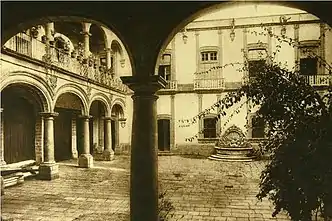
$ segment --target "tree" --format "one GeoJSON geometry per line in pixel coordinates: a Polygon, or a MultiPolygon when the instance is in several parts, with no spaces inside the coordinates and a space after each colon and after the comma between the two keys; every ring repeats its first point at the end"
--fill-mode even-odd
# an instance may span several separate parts
{"type": "MultiPolygon", "coordinates": [[[[270,161],[261,175],[260,189],[257,195],[259,199],[267,197],[274,203],[275,209],[273,216],[284,210],[289,214],[292,220],[303,221],[317,219],[318,215],[327,221],[331,215],[332,195],[332,95],[331,89],[323,95],[309,85],[296,67],[291,70],[281,67],[281,63],[274,63],[273,57],[267,62],[260,62],[250,66],[250,72],[255,74],[240,88],[234,92],[230,93],[222,100],[214,104],[211,108],[223,106],[222,110],[230,107],[239,102],[242,97],[246,97],[248,102],[253,106],[259,107],[258,118],[263,119],[267,126],[266,140],[261,146],[263,151],[271,153],[270,161]]],[[[191,119],[193,123],[210,111],[208,109],[191,119]]],[[[331,72],[331,66],[325,61],[319,58],[319,63],[331,72]]],[[[247,62],[241,71],[248,71],[249,66],[247,62]]],[[[279,42],[284,42],[286,38],[280,38],[279,42]]],[[[224,111],[218,113],[222,116],[226,115],[224,111]]]]}

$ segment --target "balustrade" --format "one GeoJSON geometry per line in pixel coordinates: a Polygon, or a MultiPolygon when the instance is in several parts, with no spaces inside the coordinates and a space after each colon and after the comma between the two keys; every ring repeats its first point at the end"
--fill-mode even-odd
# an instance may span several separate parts
{"type": "Polygon", "coordinates": [[[70,72],[90,79],[101,84],[109,86],[113,88],[124,92],[128,92],[127,86],[123,84],[120,78],[114,76],[115,74],[113,69],[108,69],[104,66],[97,65],[95,61],[89,60],[83,60],[82,56],[78,53],[69,50],[61,49],[57,48],[53,46],[48,46],[43,42],[24,33],[19,33],[13,37],[4,45],[6,49],[16,52],[40,61],[44,61],[45,67],[50,68],[53,66],[55,66],[70,72]]]}
{"type": "Polygon", "coordinates": [[[308,75],[310,76],[305,76],[305,78],[306,82],[313,86],[328,86],[330,83],[330,75],[308,75]]]}
{"type": "Polygon", "coordinates": [[[200,89],[220,89],[224,88],[224,78],[211,78],[207,79],[208,78],[204,79],[194,79],[194,88],[195,90],[200,89]]]}

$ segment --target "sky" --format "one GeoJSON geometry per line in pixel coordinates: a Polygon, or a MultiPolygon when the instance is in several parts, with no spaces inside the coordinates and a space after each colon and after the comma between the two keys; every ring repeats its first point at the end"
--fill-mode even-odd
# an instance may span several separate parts
{"type": "Polygon", "coordinates": [[[250,5],[234,6],[228,8],[224,8],[219,10],[215,12],[209,13],[195,20],[196,21],[204,20],[225,19],[233,18],[248,17],[257,16],[278,15],[282,14],[301,13],[305,13],[305,11],[300,10],[283,6],[264,4],[254,4],[250,5]]]}

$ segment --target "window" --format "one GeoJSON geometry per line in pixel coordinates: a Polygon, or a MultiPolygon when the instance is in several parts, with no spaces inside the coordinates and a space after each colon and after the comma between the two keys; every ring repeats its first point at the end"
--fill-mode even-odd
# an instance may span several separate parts
{"type": "Polygon", "coordinates": [[[166,80],[171,80],[171,66],[169,65],[160,65],[159,67],[158,74],[166,80]]]}
{"type": "Polygon", "coordinates": [[[317,75],[317,70],[318,72],[317,65],[317,58],[301,58],[300,61],[300,73],[303,75],[317,75]]]}
{"type": "Polygon", "coordinates": [[[317,58],[313,57],[313,55],[318,54],[318,47],[316,46],[308,46],[304,47],[301,47],[300,50],[300,73],[303,75],[317,75],[318,73],[318,62],[317,58]]]}
{"type": "Polygon", "coordinates": [[[163,54],[161,59],[158,71],[158,74],[166,80],[172,80],[171,77],[171,54],[163,54]]]}
{"type": "Polygon", "coordinates": [[[214,118],[205,118],[203,123],[204,127],[203,134],[205,139],[206,138],[216,138],[216,128],[217,118],[213,117],[214,118]]]}
{"type": "Polygon", "coordinates": [[[264,60],[251,60],[248,62],[249,74],[249,78],[256,77],[257,66],[258,68],[260,65],[264,65],[266,61],[264,60]]]}
{"type": "Polygon", "coordinates": [[[216,51],[203,51],[205,52],[201,52],[201,61],[205,62],[208,61],[216,61],[218,60],[217,53],[216,51]]]}
{"type": "Polygon", "coordinates": [[[265,135],[265,124],[263,119],[259,118],[254,116],[251,121],[252,133],[252,138],[263,138],[265,137],[264,133],[265,135]]]}

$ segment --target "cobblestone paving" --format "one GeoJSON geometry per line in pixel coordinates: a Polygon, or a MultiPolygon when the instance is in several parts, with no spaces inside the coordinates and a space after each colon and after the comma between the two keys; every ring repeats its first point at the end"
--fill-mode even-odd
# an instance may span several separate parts
{"type": "MultiPolygon", "coordinates": [[[[129,158],[125,156],[117,156],[116,160],[109,162],[94,162],[95,167],[90,169],[76,168],[76,161],[60,162],[60,179],[50,181],[28,180],[21,185],[5,189],[5,195],[2,199],[2,219],[7,220],[56,220],[67,221],[96,220],[108,220],[117,221],[128,220],[129,206],[129,158]]],[[[174,215],[170,220],[225,220],[229,221],[236,220],[290,220],[284,215],[279,215],[275,218],[270,217],[273,210],[269,201],[259,202],[255,196],[258,191],[259,175],[264,166],[264,162],[220,162],[203,159],[196,159],[177,156],[159,156],[159,178],[161,186],[161,191],[167,191],[166,197],[172,202],[175,208],[174,215]]]]}

